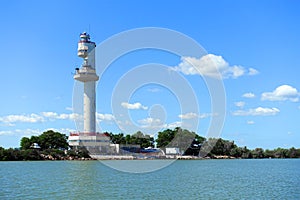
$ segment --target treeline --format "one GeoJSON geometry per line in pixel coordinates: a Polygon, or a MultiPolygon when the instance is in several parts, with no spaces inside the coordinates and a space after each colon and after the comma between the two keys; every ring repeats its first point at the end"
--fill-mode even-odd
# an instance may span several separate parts
{"type": "Polygon", "coordinates": [[[232,141],[225,140],[220,138],[218,139],[211,139],[211,138],[206,141],[203,143],[214,144],[215,144],[212,148],[210,152],[208,152],[207,156],[211,157],[215,157],[220,155],[224,156],[228,156],[238,158],[255,158],[253,159],[262,158],[300,158],[300,149],[297,149],[293,147],[288,149],[281,148],[277,148],[272,150],[267,149],[265,150],[262,148],[256,148],[251,150],[246,147],[247,146],[241,147],[239,147],[232,141]]]}
{"type": "Polygon", "coordinates": [[[105,132],[105,133],[109,135],[112,143],[116,144],[131,145],[140,145],[141,148],[154,147],[154,142],[155,142],[154,138],[149,135],[145,134],[144,134],[140,131],[137,132],[131,135],[125,135],[122,133],[116,134],[105,132]]]}
{"type": "MultiPolygon", "coordinates": [[[[204,157],[216,158],[219,156],[225,156],[237,158],[300,158],[300,150],[293,147],[288,149],[280,148],[271,150],[258,148],[251,150],[246,147],[239,147],[232,141],[226,140],[219,138],[206,138],[198,135],[194,132],[177,127],[173,130],[167,129],[158,133],[156,141],[151,135],[144,134],[140,131],[130,135],[107,133],[110,137],[112,143],[127,145],[140,145],[141,148],[154,147],[155,145],[165,151],[169,147],[180,149],[180,154],[204,157]]],[[[15,160],[61,160],[70,159],[89,158],[89,154],[84,147],[72,150],[68,144],[67,135],[49,130],[38,136],[23,137],[20,142],[20,148],[12,149],[14,148],[5,149],[0,146],[0,161],[15,160]]]]}
{"type": "Polygon", "coordinates": [[[300,150],[293,147],[288,149],[281,148],[277,148],[272,150],[260,148],[256,148],[252,150],[248,149],[246,146],[242,147],[237,146],[233,141],[225,140],[221,138],[208,138],[208,139],[188,130],[177,127],[173,130],[167,129],[158,133],[156,141],[154,138],[139,131],[132,135],[125,135],[122,133],[117,134],[109,133],[112,142],[116,144],[137,144],[141,146],[141,148],[154,147],[154,143],[156,142],[157,147],[163,150],[167,147],[177,147],[181,149],[183,155],[188,155],[205,157],[207,156],[213,158],[219,156],[225,156],[239,158],[300,158],[300,150]]]}
{"type": "Polygon", "coordinates": [[[30,160],[64,160],[84,158],[89,158],[89,154],[84,148],[80,148],[76,150],[70,149],[67,140],[67,136],[64,134],[50,130],[47,131],[38,136],[32,136],[29,138],[23,137],[20,142],[20,148],[14,148],[16,149],[11,148],[7,149],[0,147],[0,161],[7,161],[30,160]]]}

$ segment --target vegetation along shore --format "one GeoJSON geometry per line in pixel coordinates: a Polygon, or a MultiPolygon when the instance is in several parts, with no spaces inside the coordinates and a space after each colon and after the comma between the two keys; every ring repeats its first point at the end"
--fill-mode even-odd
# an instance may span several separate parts
{"type": "MultiPolygon", "coordinates": [[[[236,158],[247,159],[278,158],[300,158],[300,148],[295,148],[293,147],[288,149],[282,148],[277,148],[272,150],[260,148],[248,149],[246,146],[242,147],[238,147],[233,141],[225,140],[221,138],[205,138],[195,133],[178,127],[172,130],[168,129],[158,132],[156,140],[152,137],[139,131],[132,135],[125,135],[122,133],[115,134],[111,133],[106,133],[110,138],[111,142],[115,144],[138,145],[142,148],[154,147],[155,142],[157,147],[164,150],[166,146],[173,143],[173,146],[179,145],[183,142],[190,141],[186,149],[182,154],[177,156],[178,159],[201,159],[205,158],[220,159],[236,158]],[[209,144],[213,144],[209,152],[203,158],[201,155],[201,148],[211,145],[209,144]]],[[[12,161],[35,160],[92,160],[88,152],[84,147],[75,149],[70,148],[68,141],[68,137],[64,134],[50,130],[49,130],[38,136],[23,137],[20,142],[20,148],[13,148],[5,149],[0,146],[0,161],[12,161]]]]}

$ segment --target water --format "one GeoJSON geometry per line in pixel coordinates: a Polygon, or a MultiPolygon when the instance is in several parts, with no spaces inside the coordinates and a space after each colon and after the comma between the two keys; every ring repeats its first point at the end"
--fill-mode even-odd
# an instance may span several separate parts
{"type": "MultiPolygon", "coordinates": [[[[300,199],[300,159],[265,159],[263,160],[201,160],[177,161],[167,167],[157,171],[149,173],[136,174],[121,172],[110,168],[97,161],[38,161],[0,162],[0,199],[300,199]]],[[[134,162],[147,162],[139,160],[134,162]]]]}

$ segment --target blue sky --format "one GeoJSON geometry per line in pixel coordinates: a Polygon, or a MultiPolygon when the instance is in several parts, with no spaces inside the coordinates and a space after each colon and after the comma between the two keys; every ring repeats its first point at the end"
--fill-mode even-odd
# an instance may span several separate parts
{"type": "MultiPolygon", "coordinates": [[[[37,135],[50,128],[67,134],[76,129],[72,107],[74,82],[73,77],[74,68],[80,66],[82,60],[77,57],[77,42],[82,31],[89,31],[92,40],[99,44],[114,35],[130,29],[148,27],[160,27],[175,30],[192,38],[201,45],[207,52],[206,58],[214,62],[221,73],[226,95],[226,117],[221,137],[226,139],[233,140],[240,146],[269,148],[284,147],[300,147],[300,92],[299,67],[300,47],[299,2],[290,0],[280,1],[229,1],[148,1],[87,1],[83,3],[71,1],[7,1],[2,3],[1,20],[1,77],[0,81],[2,94],[0,101],[0,147],[18,147],[20,139],[25,136],[37,135]]],[[[171,53],[157,50],[147,49],[128,53],[111,64],[97,85],[97,114],[99,130],[117,133],[126,131],[134,133],[135,129],[130,127],[134,124],[149,133],[182,124],[182,120],[200,120],[200,125],[196,132],[205,137],[212,116],[219,114],[212,112],[210,96],[202,76],[208,76],[208,68],[199,57],[180,57],[171,53]],[[112,95],[119,80],[126,74],[138,66],[150,63],[159,63],[169,67],[181,77],[188,81],[194,91],[199,102],[199,112],[193,111],[181,114],[180,103],[169,89],[157,84],[149,84],[137,89],[127,102],[121,102],[120,106],[130,114],[131,122],[122,121],[114,115],[111,104],[112,95]],[[198,67],[202,74],[192,71],[186,61],[198,67]]]]}

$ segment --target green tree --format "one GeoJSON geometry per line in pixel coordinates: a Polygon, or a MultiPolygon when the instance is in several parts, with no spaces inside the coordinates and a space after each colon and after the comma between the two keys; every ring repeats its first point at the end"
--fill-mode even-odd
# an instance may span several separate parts
{"type": "Polygon", "coordinates": [[[109,133],[111,140],[114,144],[126,144],[126,141],[123,133],[116,134],[110,133],[109,133]]]}
{"type": "Polygon", "coordinates": [[[272,150],[266,149],[264,152],[265,157],[268,158],[274,158],[275,157],[274,154],[274,150],[272,150]]]}
{"type": "Polygon", "coordinates": [[[264,158],[265,156],[264,150],[261,148],[257,148],[251,151],[251,153],[253,158],[264,158]]]}
{"type": "Polygon", "coordinates": [[[3,161],[4,159],[5,149],[2,147],[0,147],[0,161],[3,161]]]}
{"type": "Polygon", "coordinates": [[[170,147],[175,147],[180,148],[181,152],[183,150],[185,155],[193,155],[198,156],[199,154],[200,149],[201,145],[207,140],[205,138],[198,135],[194,132],[188,131],[190,130],[183,129],[177,126],[174,130],[168,129],[158,133],[158,138],[156,139],[157,145],[157,147],[161,148],[170,147]]]}
{"type": "Polygon", "coordinates": [[[288,149],[278,148],[274,150],[274,157],[277,158],[287,158],[288,156],[288,150],[286,150],[288,149]]]}
{"type": "Polygon", "coordinates": [[[31,139],[27,138],[28,137],[23,137],[20,142],[20,146],[22,150],[30,149],[31,143],[32,145],[31,139]]]}
{"type": "Polygon", "coordinates": [[[170,129],[167,129],[161,132],[158,132],[158,138],[156,139],[157,145],[157,147],[165,147],[172,141],[175,136],[175,131],[174,131],[170,129]]]}
{"type": "Polygon", "coordinates": [[[230,156],[237,157],[235,158],[240,158],[242,155],[242,148],[240,147],[235,146],[237,147],[232,148],[230,152],[230,156]]]}
{"type": "Polygon", "coordinates": [[[135,144],[140,145],[141,148],[154,147],[154,138],[149,135],[145,134],[144,134],[140,131],[137,132],[130,137],[131,143],[131,144],[135,144]]]}
{"type": "Polygon", "coordinates": [[[58,132],[54,132],[53,130],[49,130],[47,131],[42,133],[39,137],[37,142],[42,149],[68,149],[68,147],[67,136],[58,132]]]}
{"type": "Polygon", "coordinates": [[[240,149],[236,149],[237,147],[234,143],[233,141],[230,141],[219,138],[218,139],[214,138],[209,138],[208,142],[210,143],[210,146],[214,146],[213,147],[211,151],[211,154],[216,155],[225,155],[230,156],[234,153],[238,153],[233,151],[234,148],[236,152],[237,151],[240,149]]]}
{"type": "Polygon", "coordinates": [[[250,150],[245,146],[242,148],[241,147],[242,153],[241,158],[252,158],[252,154],[250,150]]]}

